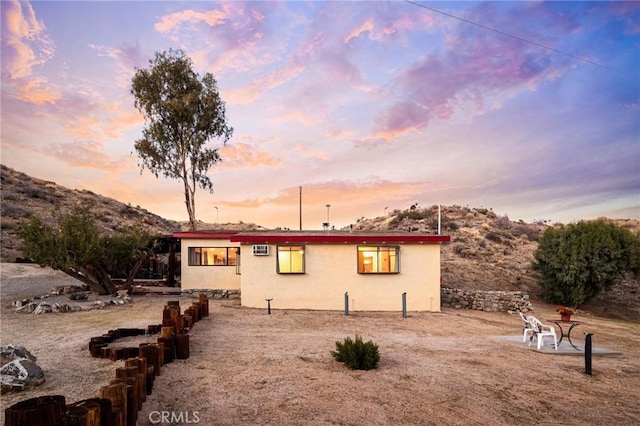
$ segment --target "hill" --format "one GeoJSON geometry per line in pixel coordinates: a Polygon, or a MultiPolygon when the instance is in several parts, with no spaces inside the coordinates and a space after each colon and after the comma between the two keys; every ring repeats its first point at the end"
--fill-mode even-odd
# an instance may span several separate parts
{"type": "MultiPolygon", "coordinates": [[[[442,246],[442,286],[466,289],[526,291],[535,302],[538,291],[537,278],[530,265],[539,240],[546,228],[553,225],[544,221],[529,223],[510,220],[507,215],[499,216],[490,209],[455,206],[441,206],[440,232],[451,236],[451,243],[442,246]]],[[[37,216],[50,221],[54,219],[54,205],[61,209],[69,209],[76,205],[90,206],[98,218],[99,225],[105,233],[113,233],[124,227],[137,224],[158,235],[164,235],[187,228],[187,223],[168,220],[139,207],[135,207],[85,190],[72,190],[47,181],[34,178],[3,165],[1,171],[1,261],[13,261],[22,255],[20,251],[21,243],[18,233],[20,221],[31,216],[37,216]]],[[[407,209],[390,211],[387,215],[375,218],[361,218],[353,225],[353,229],[376,231],[391,230],[434,233],[438,232],[438,206],[421,207],[414,205],[407,209]]],[[[638,281],[628,278],[606,294],[585,305],[583,309],[613,317],[640,321],[640,300],[638,281]]],[[[204,223],[199,225],[200,230],[217,228],[247,230],[266,229],[258,225],[242,223],[213,225],[204,223]]],[[[619,225],[640,233],[640,220],[615,220],[619,225]]]]}
{"type": "MultiPolygon", "coordinates": [[[[488,290],[521,291],[527,292],[534,303],[542,303],[538,297],[539,287],[536,274],[532,268],[533,256],[538,247],[538,242],[547,227],[556,225],[541,221],[535,223],[513,222],[505,215],[500,217],[490,209],[455,206],[441,206],[440,233],[452,236],[450,244],[443,245],[441,250],[442,268],[442,285],[451,288],[488,290]]],[[[639,281],[626,276],[620,284],[581,307],[582,311],[619,319],[640,321],[640,306],[639,281]]],[[[438,233],[438,205],[422,208],[414,205],[405,210],[394,210],[386,216],[372,219],[360,218],[353,228],[360,230],[399,230],[413,232],[438,233]]],[[[617,219],[611,221],[636,233],[640,233],[640,220],[617,219]]]]}
{"type": "Polygon", "coordinates": [[[2,165],[0,179],[2,187],[1,196],[1,257],[4,262],[15,261],[16,257],[21,257],[21,243],[18,233],[21,221],[33,217],[39,217],[46,222],[53,222],[57,210],[68,211],[75,206],[81,206],[90,207],[98,219],[98,225],[104,233],[111,234],[130,225],[137,224],[155,234],[164,235],[169,234],[180,229],[180,225],[176,222],[165,219],[144,209],[125,204],[113,199],[99,195],[87,190],[68,189],[53,182],[37,179],[2,165]]]}

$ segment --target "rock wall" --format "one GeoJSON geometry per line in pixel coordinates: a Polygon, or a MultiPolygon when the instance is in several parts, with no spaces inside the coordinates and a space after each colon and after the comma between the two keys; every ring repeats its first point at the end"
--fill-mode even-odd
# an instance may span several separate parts
{"type": "MultiPolygon", "coordinates": [[[[533,311],[533,307],[530,302],[528,294],[524,292],[465,290],[446,288],[441,288],[441,306],[446,307],[468,309],[481,310],[487,312],[520,311],[524,312],[533,311]]],[[[213,290],[209,289],[197,290],[190,290],[182,290],[182,297],[196,297],[201,293],[206,294],[209,299],[237,299],[241,297],[241,290],[213,290]]]]}
{"type": "Polygon", "coordinates": [[[218,289],[214,290],[210,289],[204,289],[200,290],[196,289],[186,289],[182,290],[181,297],[198,297],[199,294],[206,294],[208,299],[237,299],[241,297],[241,290],[222,290],[218,289]]]}
{"type": "Polygon", "coordinates": [[[503,312],[508,311],[512,312],[519,311],[525,312],[532,311],[533,307],[530,302],[528,294],[524,292],[508,291],[493,291],[465,290],[441,287],[441,306],[460,309],[466,309],[481,310],[487,312],[503,312]]]}

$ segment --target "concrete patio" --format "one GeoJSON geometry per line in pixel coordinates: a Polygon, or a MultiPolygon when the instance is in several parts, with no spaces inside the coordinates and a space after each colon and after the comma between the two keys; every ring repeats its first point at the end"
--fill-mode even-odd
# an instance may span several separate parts
{"type": "MultiPolygon", "coordinates": [[[[534,340],[529,347],[529,341],[523,343],[522,339],[523,339],[522,335],[511,335],[507,336],[493,336],[497,339],[508,342],[527,350],[531,350],[546,354],[572,356],[584,356],[584,342],[576,343],[576,347],[580,350],[575,349],[568,341],[567,338],[563,339],[557,350],[557,352],[547,339],[545,345],[538,351],[536,341],[534,340]]],[[[619,356],[623,355],[621,352],[593,344],[592,347],[592,356],[619,356]]]]}

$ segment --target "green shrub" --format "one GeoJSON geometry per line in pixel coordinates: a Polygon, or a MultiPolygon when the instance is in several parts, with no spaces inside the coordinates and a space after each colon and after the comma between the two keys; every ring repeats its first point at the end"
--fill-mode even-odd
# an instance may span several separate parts
{"type": "Polygon", "coordinates": [[[70,293],[68,296],[70,300],[85,300],[88,298],[88,294],[84,292],[77,292],[73,293],[70,293]]]}
{"type": "Polygon", "coordinates": [[[343,342],[336,341],[336,350],[330,353],[337,361],[345,363],[350,369],[367,370],[376,369],[380,357],[377,344],[370,340],[365,343],[360,336],[356,335],[355,341],[348,337],[345,338],[343,342]]]}
{"type": "Polygon", "coordinates": [[[624,273],[631,272],[636,278],[640,276],[640,236],[605,220],[585,221],[546,229],[540,240],[539,246],[534,256],[533,268],[539,273],[540,279],[541,295],[544,301],[569,306],[578,306],[609,289],[623,277],[624,273]]]}

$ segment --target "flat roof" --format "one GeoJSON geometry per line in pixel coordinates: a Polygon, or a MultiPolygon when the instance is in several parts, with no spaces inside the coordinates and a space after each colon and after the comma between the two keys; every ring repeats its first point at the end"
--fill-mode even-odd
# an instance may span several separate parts
{"type": "Polygon", "coordinates": [[[254,231],[244,232],[238,231],[234,232],[208,231],[184,232],[177,232],[173,234],[175,238],[222,239],[228,239],[233,242],[252,244],[287,244],[320,243],[369,244],[403,243],[408,244],[441,243],[450,242],[450,236],[411,232],[395,232],[383,231],[379,232],[367,231],[254,231]]]}
{"type": "Polygon", "coordinates": [[[174,238],[181,238],[190,239],[196,238],[200,239],[204,238],[215,239],[228,239],[240,232],[241,231],[227,231],[213,230],[211,231],[186,231],[174,232],[173,235],[174,238]]]}

